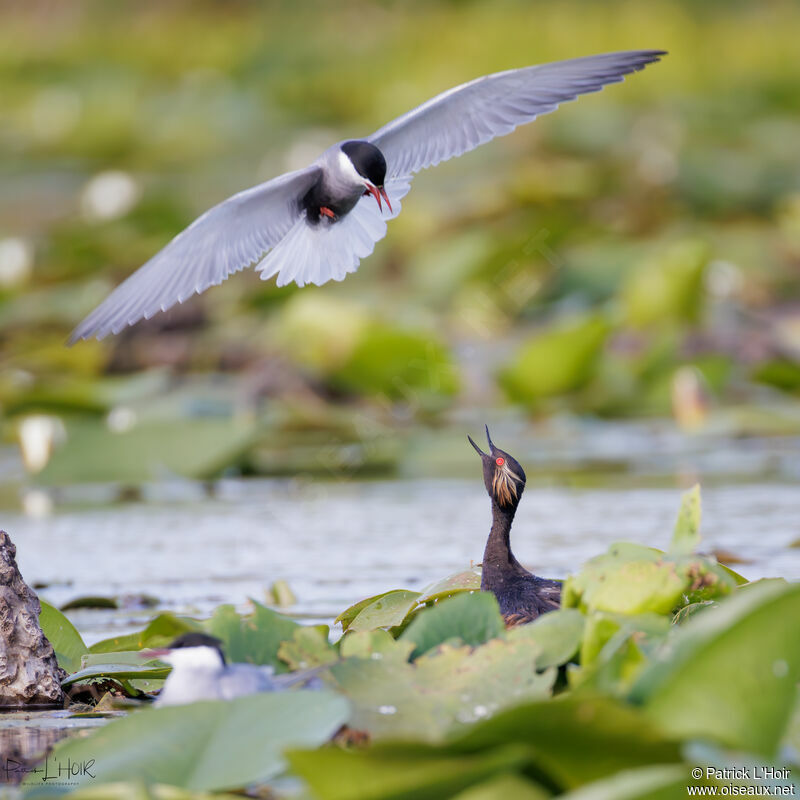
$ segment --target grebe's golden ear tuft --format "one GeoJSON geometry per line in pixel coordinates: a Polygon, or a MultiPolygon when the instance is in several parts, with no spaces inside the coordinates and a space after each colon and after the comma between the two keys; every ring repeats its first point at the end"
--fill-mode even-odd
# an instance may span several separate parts
{"type": "Polygon", "coordinates": [[[498,461],[502,460],[503,464],[496,464],[492,485],[493,494],[498,501],[502,506],[513,505],[518,499],[518,493],[517,482],[521,483],[523,479],[509,468],[508,461],[503,459],[498,459],[498,461]]]}

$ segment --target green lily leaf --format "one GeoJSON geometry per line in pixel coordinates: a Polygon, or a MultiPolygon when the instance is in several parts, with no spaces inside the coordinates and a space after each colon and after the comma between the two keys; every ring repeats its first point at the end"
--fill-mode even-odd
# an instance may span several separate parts
{"type": "Polygon", "coordinates": [[[372,738],[395,738],[440,741],[447,735],[476,721],[490,716],[502,708],[529,699],[549,696],[555,676],[554,669],[537,674],[535,664],[541,650],[533,640],[520,639],[513,642],[495,639],[476,649],[446,644],[409,664],[405,659],[409,644],[401,639],[365,658],[348,658],[330,668],[334,685],[350,699],[354,708],[352,727],[369,732],[372,738]],[[392,654],[392,649],[400,649],[400,654],[392,654]]]}
{"type": "Polygon", "coordinates": [[[334,621],[334,624],[341,624],[345,633],[352,622],[362,610],[376,601],[392,592],[385,592],[378,595],[366,598],[352,605],[338,615],[334,621]]]}
{"type": "Polygon", "coordinates": [[[165,680],[171,670],[170,666],[164,666],[142,665],[138,666],[130,664],[108,663],[94,665],[75,672],[62,682],[62,686],[66,687],[74,684],[97,679],[114,679],[120,681],[126,681],[146,679],[153,680],[165,680]]]}
{"type": "Polygon", "coordinates": [[[452,800],[546,800],[552,796],[550,792],[522,777],[513,773],[511,774],[503,774],[471,787],[456,795],[452,800]]]}
{"type": "Polygon", "coordinates": [[[449,599],[441,601],[431,608],[425,609],[417,616],[400,636],[401,640],[414,642],[416,646],[412,654],[413,659],[446,641],[454,640],[475,646],[502,635],[505,631],[505,625],[499,611],[498,602],[492,593],[480,592],[460,594],[449,599]]]}
{"type": "Polygon", "coordinates": [[[766,579],[743,587],[716,608],[695,616],[673,630],[665,651],[641,676],[632,690],[632,697],[644,705],[648,717],[674,736],[708,738],[736,749],[773,756],[790,719],[800,673],[800,639],[797,635],[797,620],[800,616],[800,585],[766,579]]]}
{"type": "Polygon", "coordinates": [[[335,662],[338,658],[336,649],[329,643],[327,626],[299,626],[295,631],[291,639],[280,644],[278,652],[278,657],[289,666],[292,671],[316,667],[335,662]]]}
{"type": "Polygon", "coordinates": [[[59,666],[70,674],[81,668],[81,657],[89,651],[81,636],[66,616],[60,611],[45,601],[41,601],[41,613],[39,619],[39,623],[45,636],[50,642],[54,649],[59,666]]]}
{"type": "Polygon", "coordinates": [[[168,612],[157,615],[142,631],[102,640],[94,644],[89,648],[89,652],[95,654],[108,653],[120,651],[134,651],[149,647],[157,648],[167,645],[171,640],[184,633],[191,631],[202,631],[202,626],[200,622],[186,617],[180,617],[168,612]]]}
{"type": "Polygon", "coordinates": [[[419,603],[435,602],[465,591],[476,591],[480,589],[481,579],[481,573],[479,567],[455,573],[426,587],[418,599],[419,603]]]}
{"type": "Polygon", "coordinates": [[[681,765],[654,765],[635,769],[622,771],[610,777],[586,785],[560,796],[562,800],[671,800],[686,796],[686,785],[705,785],[701,782],[692,780],[689,776],[688,767],[681,765]]]}
{"type": "Polygon", "coordinates": [[[621,770],[654,764],[676,763],[680,761],[680,745],[669,739],[637,709],[607,697],[581,694],[560,696],[552,700],[533,702],[513,707],[474,727],[459,739],[451,742],[448,749],[457,752],[475,752],[513,742],[525,742],[530,749],[531,764],[541,773],[565,790],[615,774],[621,770]]]}
{"type": "Polygon", "coordinates": [[[37,476],[37,481],[46,485],[61,485],[79,482],[101,482],[116,481],[135,484],[159,478],[164,470],[193,478],[209,478],[238,460],[252,444],[256,428],[254,424],[236,420],[210,419],[178,419],[143,423],[126,432],[114,432],[101,420],[74,422],[68,426],[66,443],[55,451],[47,465],[37,476]]]}
{"type": "Polygon", "coordinates": [[[290,640],[301,626],[289,618],[251,600],[254,609],[251,614],[239,615],[231,605],[224,605],[217,608],[213,616],[203,624],[206,631],[221,640],[229,661],[273,666],[279,673],[287,668],[278,655],[282,642],[290,640]]]}
{"type": "Polygon", "coordinates": [[[536,663],[538,669],[564,664],[577,654],[582,642],[586,618],[576,609],[563,608],[543,615],[531,623],[513,628],[505,634],[505,638],[511,641],[524,638],[533,640],[538,644],[541,650],[536,663]]]}
{"type": "Polygon", "coordinates": [[[285,763],[282,753],[289,748],[320,746],[347,720],[349,715],[348,703],[340,696],[327,691],[295,691],[252,695],[227,702],[201,702],[183,706],[148,709],[111,723],[85,738],[67,740],[58,745],[49,757],[62,763],[91,761],[94,778],[84,774],[73,778],[80,784],[136,780],[168,784],[187,789],[210,790],[241,788],[251,783],[266,780],[283,770],[285,763]]]}
{"type": "Polygon", "coordinates": [[[417,606],[420,593],[407,590],[395,590],[379,596],[363,606],[349,624],[345,630],[360,631],[366,631],[378,628],[392,628],[402,625],[411,611],[417,606]]]}
{"type": "Polygon", "coordinates": [[[321,800],[440,800],[491,776],[511,771],[527,762],[527,748],[519,745],[507,746],[472,754],[453,754],[408,743],[373,747],[365,751],[348,752],[340,749],[328,748],[315,751],[300,751],[287,753],[291,769],[308,783],[315,797],[321,800]]]}
{"type": "Polygon", "coordinates": [[[634,615],[645,613],[671,614],[682,605],[716,598],[729,594],[736,585],[735,580],[713,560],[697,555],[672,557],[658,550],[628,543],[616,543],[610,547],[608,553],[594,558],[586,563],[580,573],[569,577],[565,583],[562,598],[563,607],[576,607],[586,612],[601,611],[634,615]]]}
{"type": "Polygon", "coordinates": [[[695,551],[700,542],[701,506],[700,485],[696,484],[693,488],[684,494],[676,522],[670,547],[670,552],[687,554],[695,551]]]}

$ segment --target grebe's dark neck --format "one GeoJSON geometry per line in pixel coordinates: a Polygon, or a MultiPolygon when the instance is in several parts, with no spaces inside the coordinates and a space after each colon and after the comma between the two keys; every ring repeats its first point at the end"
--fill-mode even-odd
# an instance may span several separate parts
{"type": "Polygon", "coordinates": [[[482,575],[482,588],[488,588],[499,578],[510,573],[526,572],[513,555],[510,546],[510,530],[516,511],[516,507],[501,507],[493,498],[492,503],[492,527],[486,545],[483,558],[482,575]]]}

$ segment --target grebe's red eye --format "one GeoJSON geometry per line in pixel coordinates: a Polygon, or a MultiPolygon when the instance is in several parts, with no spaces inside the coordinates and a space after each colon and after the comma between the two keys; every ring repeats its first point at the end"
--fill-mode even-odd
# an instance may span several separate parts
{"type": "Polygon", "coordinates": [[[496,458],[496,463],[498,466],[502,466],[505,462],[505,460],[503,457],[500,457],[496,458]]]}

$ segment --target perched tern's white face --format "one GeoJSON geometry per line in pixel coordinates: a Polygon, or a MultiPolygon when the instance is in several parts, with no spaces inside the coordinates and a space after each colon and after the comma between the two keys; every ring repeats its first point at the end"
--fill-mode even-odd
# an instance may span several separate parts
{"type": "Polygon", "coordinates": [[[218,651],[214,648],[205,646],[177,648],[166,653],[159,658],[177,669],[206,670],[217,670],[223,667],[223,663],[218,651]]]}

